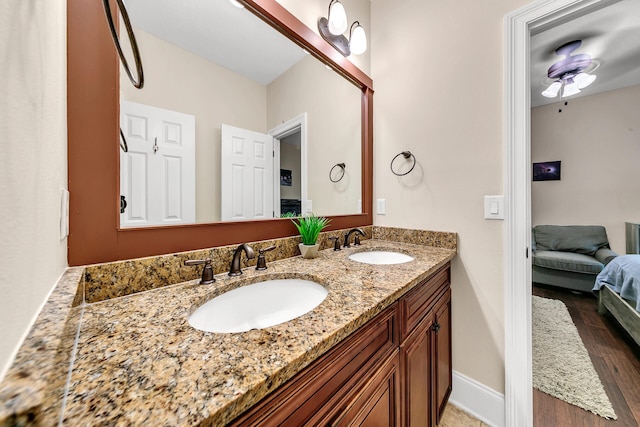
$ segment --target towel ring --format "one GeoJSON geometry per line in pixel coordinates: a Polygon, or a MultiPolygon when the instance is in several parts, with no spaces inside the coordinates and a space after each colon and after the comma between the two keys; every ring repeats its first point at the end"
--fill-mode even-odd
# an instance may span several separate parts
{"type": "Polygon", "coordinates": [[[330,180],[331,182],[336,183],[340,181],[341,181],[344,176],[345,172],[345,167],[346,167],[345,163],[338,163],[332,167],[329,174],[330,180]],[[341,173],[339,177],[335,181],[332,176],[333,172],[336,167],[338,167],[341,169],[341,173]]]}
{"type": "Polygon", "coordinates": [[[138,78],[137,82],[132,74],[127,61],[121,48],[109,4],[109,0],[103,0],[103,5],[113,41],[124,68],[133,86],[139,89],[143,88],[144,82],[143,69],[139,50],[126,8],[121,0],[115,0],[122,17],[130,42],[133,53],[138,78]]]}
{"type": "Polygon", "coordinates": [[[390,166],[390,168],[393,174],[397,176],[403,176],[409,174],[414,168],[416,164],[416,159],[414,155],[409,151],[403,151],[395,156],[392,160],[390,166]],[[413,163],[411,167],[407,172],[403,173],[397,173],[393,168],[393,164],[396,159],[401,155],[406,159],[412,158],[413,159],[413,163]]]}

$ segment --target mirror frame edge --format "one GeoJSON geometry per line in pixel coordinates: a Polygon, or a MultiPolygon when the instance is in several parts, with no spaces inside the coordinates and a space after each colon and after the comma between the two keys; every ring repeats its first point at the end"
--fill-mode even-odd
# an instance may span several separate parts
{"type": "MultiPolygon", "coordinates": [[[[68,187],[70,194],[68,252],[68,265],[76,266],[195,250],[238,243],[294,236],[299,234],[289,219],[277,219],[236,222],[223,222],[142,228],[119,229],[119,158],[118,131],[119,106],[119,61],[106,24],[101,1],[67,0],[67,121],[68,143],[68,187]]],[[[373,225],[373,93],[372,80],[320,37],[274,0],[244,0],[245,5],[269,24],[329,64],[362,90],[361,114],[362,144],[362,214],[331,216],[332,221],[329,230],[373,225]]]]}

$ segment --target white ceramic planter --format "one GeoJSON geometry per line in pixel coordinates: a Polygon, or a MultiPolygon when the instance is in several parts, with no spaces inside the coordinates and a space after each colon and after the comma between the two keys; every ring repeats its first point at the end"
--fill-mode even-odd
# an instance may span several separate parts
{"type": "Polygon", "coordinates": [[[299,247],[300,251],[303,257],[308,259],[317,257],[320,244],[310,245],[306,245],[300,242],[299,247]]]}

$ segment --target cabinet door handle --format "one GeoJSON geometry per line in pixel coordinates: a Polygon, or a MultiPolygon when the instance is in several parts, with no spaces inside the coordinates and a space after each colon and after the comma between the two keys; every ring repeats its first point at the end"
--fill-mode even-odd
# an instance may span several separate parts
{"type": "Polygon", "coordinates": [[[440,330],[441,326],[439,323],[437,323],[432,326],[432,330],[437,333],[440,330]]]}

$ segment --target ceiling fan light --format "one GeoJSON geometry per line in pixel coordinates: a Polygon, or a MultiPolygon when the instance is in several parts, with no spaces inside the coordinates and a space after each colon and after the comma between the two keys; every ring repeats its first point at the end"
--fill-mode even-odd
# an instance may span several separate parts
{"type": "Polygon", "coordinates": [[[542,95],[548,98],[555,98],[557,95],[559,91],[563,84],[559,81],[554,81],[544,92],[543,90],[542,95]]]}
{"type": "Polygon", "coordinates": [[[354,24],[355,26],[354,28],[352,24],[352,29],[349,44],[351,53],[357,55],[364,53],[367,49],[367,41],[366,34],[363,27],[362,27],[357,20],[354,24]]]}
{"type": "Polygon", "coordinates": [[[579,73],[574,79],[574,80],[578,86],[579,89],[583,89],[592,84],[596,79],[596,75],[592,75],[585,73],[579,73]]]}
{"type": "Polygon", "coordinates": [[[577,94],[581,91],[580,90],[577,83],[572,79],[568,79],[565,84],[564,87],[562,96],[565,97],[569,97],[577,94]]]}
{"type": "Polygon", "coordinates": [[[331,2],[329,7],[328,24],[328,28],[331,33],[335,35],[339,35],[344,33],[348,27],[348,23],[347,19],[346,12],[342,4],[337,0],[331,2]]]}

